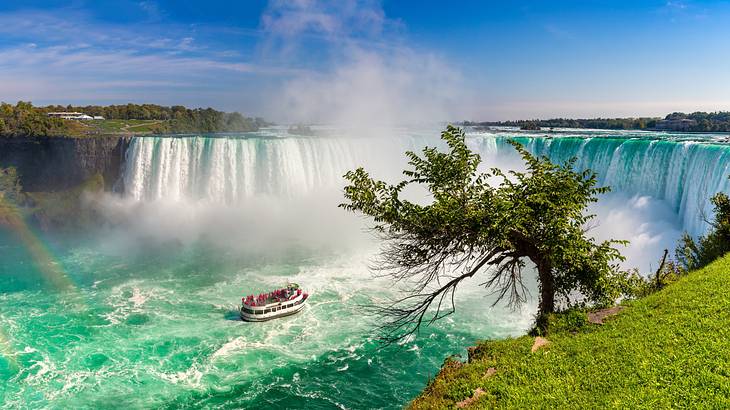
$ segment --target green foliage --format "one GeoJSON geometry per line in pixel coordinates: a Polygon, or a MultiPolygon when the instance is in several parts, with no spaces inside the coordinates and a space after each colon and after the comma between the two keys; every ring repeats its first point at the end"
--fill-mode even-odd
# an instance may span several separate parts
{"type": "Polygon", "coordinates": [[[658,119],[654,118],[605,118],[583,119],[577,119],[555,118],[556,119],[538,120],[527,120],[496,122],[465,122],[464,125],[475,126],[506,126],[519,127],[525,130],[538,130],[542,128],[582,128],[623,130],[634,129],[649,129],[655,127],[658,119]]]}
{"type": "MultiPolygon", "coordinates": [[[[537,130],[541,128],[582,128],[619,130],[640,129],[651,129],[656,128],[661,119],[657,118],[604,118],[582,119],[555,118],[543,120],[528,120],[493,122],[474,122],[466,121],[463,125],[476,126],[508,126],[519,127],[524,130],[537,130]]],[[[730,132],[730,112],[724,111],[717,112],[696,112],[688,114],[679,112],[668,114],[664,119],[669,121],[694,120],[688,124],[676,123],[663,124],[662,129],[696,132],[730,132]]]]}
{"type": "Polygon", "coordinates": [[[730,256],[726,256],[704,268],[681,277],[660,291],[627,304],[622,312],[605,320],[603,325],[586,324],[576,335],[571,329],[551,332],[548,338],[551,344],[534,353],[530,351],[535,338],[527,336],[511,339],[480,342],[469,362],[457,367],[445,367],[410,407],[414,409],[452,408],[462,398],[456,393],[483,389],[485,393],[479,403],[492,408],[539,408],[582,409],[605,408],[730,408],[730,317],[727,313],[730,309],[730,256]],[[496,369],[493,375],[485,377],[488,368],[496,369]]]}
{"type": "Polygon", "coordinates": [[[452,401],[457,402],[465,399],[472,396],[473,390],[469,382],[465,380],[457,380],[449,386],[448,390],[445,393],[445,398],[452,401]]]}
{"type": "Polygon", "coordinates": [[[0,168],[0,197],[4,198],[4,200],[12,204],[20,204],[22,197],[22,189],[15,167],[9,167],[7,168],[0,168]]]}
{"type": "Polygon", "coordinates": [[[645,278],[641,276],[636,272],[627,273],[623,278],[621,294],[634,298],[643,297],[660,290],[693,270],[699,269],[720,258],[730,251],[730,197],[724,193],[718,193],[710,199],[714,205],[714,220],[710,222],[711,226],[710,232],[696,240],[685,232],[681,238],[675,251],[675,259],[670,261],[666,258],[668,251],[665,250],[665,255],[657,272],[645,278]]]}
{"type": "Polygon", "coordinates": [[[146,132],[169,133],[201,132],[205,133],[220,132],[242,132],[255,131],[269,123],[260,118],[252,118],[246,117],[237,112],[227,113],[208,108],[191,109],[181,106],[168,107],[151,104],[134,104],[103,106],[56,106],[34,107],[30,102],[20,102],[14,106],[4,103],[0,104],[0,136],[69,136],[94,134],[106,132],[146,132]],[[102,116],[107,120],[101,121],[75,121],[48,117],[46,113],[59,111],[80,112],[94,116],[102,116]]]}
{"type": "Polygon", "coordinates": [[[63,135],[68,129],[64,121],[57,118],[50,118],[43,112],[33,107],[31,103],[20,101],[15,106],[4,103],[0,103],[0,135],[8,135],[13,136],[17,135],[30,136],[46,136],[63,135]]]}
{"type": "Polygon", "coordinates": [[[514,180],[510,179],[498,169],[493,169],[494,174],[503,178],[502,184],[496,191],[497,205],[495,212],[501,214],[498,219],[501,226],[493,227],[493,233],[518,232],[520,237],[529,238],[538,254],[549,263],[555,283],[555,291],[566,298],[576,290],[596,304],[610,304],[619,296],[617,282],[623,275],[613,262],[624,259],[612,245],[628,243],[624,241],[605,241],[597,245],[592,238],[586,237],[584,226],[595,216],[585,213],[588,203],[597,201],[597,195],[609,191],[607,187],[596,188],[596,175],[589,170],[574,172],[575,158],[562,165],[552,164],[547,157],[539,158],[533,156],[518,144],[513,144],[527,165],[528,173],[510,172],[514,180]]]}
{"type": "MultiPolygon", "coordinates": [[[[372,217],[374,224],[373,229],[385,237],[387,244],[380,267],[391,272],[395,280],[417,282],[408,301],[419,300],[415,307],[424,310],[435,299],[453,291],[460,280],[481,271],[490,275],[484,285],[514,304],[525,300],[521,273],[527,259],[537,266],[541,289],[541,313],[552,313],[556,294],[570,304],[569,296],[578,291],[590,302],[601,305],[611,303],[620,295],[620,280],[625,276],[615,262],[623,258],[613,245],[626,241],[607,241],[599,243],[585,235],[585,224],[594,217],[585,212],[588,204],[597,200],[597,195],[608,191],[608,187],[597,187],[596,175],[590,171],[574,172],[575,158],[561,165],[552,164],[547,157],[535,157],[516,142],[511,142],[526,164],[527,171],[505,173],[496,168],[487,173],[477,173],[481,158],[466,147],[464,131],[450,125],[441,135],[449,148],[447,152],[425,147],[421,156],[413,152],[407,152],[410,168],[403,172],[407,179],[393,185],[372,179],[362,167],[345,175],[350,184],[345,189],[346,202],[340,207],[372,217]],[[419,204],[402,198],[403,189],[411,185],[425,186],[434,201],[428,204],[419,204]],[[444,285],[425,298],[422,291],[435,283],[444,285]],[[492,176],[502,181],[496,186],[487,182],[492,176]]],[[[407,313],[412,314],[411,307],[398,307],[391,312],[401,316],[394,324],[401,325],[407,313]]],[[[424,314],[419,310],[416,320],[419,326],[424,314]]]]}
{"type": "Polygon", "coordinates": [[[18,206],[23,204],[24,198],[18,176],[14,167],[0,168],[0,229],[4,225],[12,225],[20,215],[18,206]]]}
{"type": "Polygon", "coordinates": [[[169,120],[160,124],[156,132],[161,133],[172,133],[203,132],[208,133],[225,131],[230,132],[241,132],[256,131],[260,127],[268,124],[260,118],[248,118],[243,116],[239,113],[226,113],[214,110],[210,108],[204,109],[185,109],[184,107],[174,106],[169,114],[169,120]]]}
{"type": "Polygon", "coordinates": [[[571,332],[575,333],[584,329],[588,322],[586,311],[584,308],[572,308],[559,313],[553,313],[544,315],[537,319],[544,323],[537,323],[531,334],[536,336],[540,335],[544,336],[558,333],[571,332]]]}
{"type": "Polygon", "coordinates": [[[668,258],[669,251],[666,249],[664,255],[659,262],[659,267],[656,272],[646,277],[639,274],[637,269],[626,273],[621,284],[621,293],[629,298],[639,298],[644,297],[659,291],[677,280],[682,276],[687,274],[688,271],[680,267],[677,262],[668,258]]]}
{"type": "Polygon", "coordinates": [[[672,113],[666,116],[665,120],[693,120],[696,122],[692,125],[688,126],[687,130],[697,132],[730,132],[730,112],[724,111],[720,111],[716,112],[696,112],[688,114],[679,112],[672,113]]]}
{"type": "Polygon", "coordinates": [[[531,122],[526,122],[520,126],[520,129],[523,130],[539,130],[542,128],[535,122],[529,121],[531,122]]]}
{"type": "Polygon", "coordinates": [[[698,269],[707,265],[730,251],[730,197],[724,193],[717,193],[711,200],[714,206],[714,219],[711,223],[711,227],[710,232],[703,236],[699,237],[697,241],[686,233],[682,237],[676,251],[676,258],[682,268],[686,270],[698,269]]]}

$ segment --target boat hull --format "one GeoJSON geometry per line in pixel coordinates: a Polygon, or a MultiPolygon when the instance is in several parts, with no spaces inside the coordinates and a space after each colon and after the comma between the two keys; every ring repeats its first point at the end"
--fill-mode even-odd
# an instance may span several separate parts
{"type": "Polygon", "coordinates": [[[249,322],[263,322],[271,320],[285,317],[293,315],[299,312],[303,308],[303,304],[301,308],[287,312],[283,312],[274,316],[264,317],[258,317],[247,315],[242,313],[240,318],[244,321],[249,322]]]}
{"type": "Polygon", "coordinates": [[[295,305],[290,308],[284,309],[274,312],[263,314],[254,314],[248,313],[241,309],[240,314],[242,320],[249,322],[262,322],[285,317],[296,314],[303,309],[306,302],[306,298],[299,303],[295,305]]]}

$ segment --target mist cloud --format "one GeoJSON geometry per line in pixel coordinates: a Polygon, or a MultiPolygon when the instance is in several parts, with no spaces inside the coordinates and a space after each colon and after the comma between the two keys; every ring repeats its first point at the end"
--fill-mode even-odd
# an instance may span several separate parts
{"type": "Polygon", "coordinates": [[[365,127],[431,123],[449,120],[458,116],[458,101],[466,96],[459,69],[435,54],[404,45],[400,23],[387,18],[379,3],[352,0],[340,2],[303,1],[290,2],[272,1],[262,20],[262,26],[267,35],[262,49],[268,57],[304,61],[304,55],[314,49],[321,58],[305,70],[288,78],[273,91],[267,104],[269,115],[284,122],[311,122],[350,126],[361,130],[365,127]]]}

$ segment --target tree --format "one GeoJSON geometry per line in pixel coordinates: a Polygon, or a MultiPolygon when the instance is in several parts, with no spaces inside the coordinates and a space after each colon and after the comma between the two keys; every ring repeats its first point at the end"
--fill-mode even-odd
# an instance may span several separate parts
{"type": "Polygon", "coordinates": [[[714,221],[709,221],[711,230],[705,235],[699,237],[697,241],[686,233],[681,238],[675,256],[681,267],[686,271],[698,269],[707,265],[730,251],[730,198],[727,194],[720,192],[713,196],[711,200],[714,206],[714,221]]]}
{"type": "Polygon", "coordinates": [[[154,127],[158,132],[240,132],[255,131],[268,124],[263,120],[246,117],[237,112],[231,113],[220,112],[211,108],[203,109],[190,109],[180,106],[167,107],[151,104],[134,104],[103,106],[57,106],[35,107],[29,102],[20,101],[14,106],[0,102],[0,136],[44,136],[77,135],[89,132],[89,128],[76,121],[68,121],[57,118],[48,117],[48,112],[61,111],[76,111],[94,115],[102,115],[105,119],[144,120],[158,120],[154,127]]]}
{"type": "Polygon", "coordinates": [[[22,189],[17,173],[16,168],[12,167],[0,168],[0,201],[4,200],[12,204],[16,205],[20,202],[22,189]]]}
{"type": "Polygon", "coordinates": [[[495,304],[504,299],[513,307],[525,301],[527,289],[522,281],[528,260],[536,268],[540,287],[539,315],[556,312],[556,297],[569,304],[576,291],[581,293],[589,303],[606,304],[615,300],[623,274],[614,262],[624,259],[612,245],[626,241],[607,241],[600,243],[586,236],[586,225],[594,216],[586,213],[586,205],[597,200],[596,195],[607,192],[609,187],[597,187],[596,175],[590,171],[574,172],[575,158],[562,165],[554,165],[545,157],[535,157],[515,142],[510,142],[525,161],[526,172],[504,172],[496,168],[484,174],[476,171],[482,159],[467,147],[463,130],[450,125],[440,136],[448,145],[448,152],[441,152],[434,148],[425,148],[421,156],[413,152],[406,152],[410,168],[403,172],[406,179],[393,185],[372,178],[362,167],[344,175],[349,182],[344,191],[346,202],[339,207],[371,217],[374,222],[372,229],[384,242],[374,267],[376,271],[404,287],[405,295],[384,308],[373,309],[386,317],[381,335],[386,342],[396,341],[416,332],[423,323],[429,324],[454,312],[455,291],[462,281],[478,274],[486,275],[482,285],[497,295],[495,304]],[[429,192],[433,202],[423,205],[402,198],[404,189],[410,185],[424,186],[429,192]],[[493,176],[502,182],[495,186],[486,182],[493,176]]]}
{"type": "Polygon", "coordinates": [[[519,128],[522,130],[539,130],[542,128],[536,123],[538,122],[526,122],[519,128]]]}

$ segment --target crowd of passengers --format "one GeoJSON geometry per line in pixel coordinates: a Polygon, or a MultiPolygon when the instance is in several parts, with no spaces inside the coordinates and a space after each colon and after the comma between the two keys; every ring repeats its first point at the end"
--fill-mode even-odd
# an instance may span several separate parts
{"type": "Polygon", "coordinates": [[[263,306],[271,303],[282,302],[293,299],[302,294],[302,289],[296,289],[296,291],[292,292],[288,289],[280,289],[268,293],[264,293],[257,295],[249,295],[243,298],[242,299],[243,304],[250,306],[263,306]]]}

